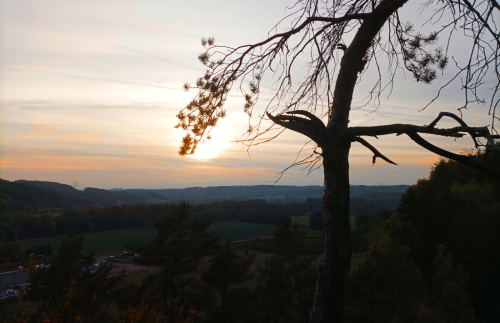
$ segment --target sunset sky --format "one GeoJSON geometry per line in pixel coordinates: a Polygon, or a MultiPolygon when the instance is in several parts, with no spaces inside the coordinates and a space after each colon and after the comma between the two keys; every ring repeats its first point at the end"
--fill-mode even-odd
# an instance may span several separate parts
{"type": "MultiPolygon", "coordinates": [[[[228,115],[213,133],[214,140],[208,147],[202,147],[198,156],[181,158],[177,153],[182,135],[175,127],[175,116],[194,96],[195,92],[183,92],[182,85],[186,82],[194,83],[205,71],[196,56],[204,50],[199,43],[202,37],[214,36],[217,44],[235,46],[258,41],[288,12],[284,9],[294,3],[289,1],[192,0],[188,1],[107,1],[48,1],[2,0],[0,4],[0,124],[1,147],[0,154],[1,178],[9,180],[21,179],[51,181],[69,184],[77,181],[80,188],[88,187],[109,188],[163,188],[230,185],[259,185],[274,181],[278,173],[292,163],[305,141],[303,136],[287,131],[271,143],[251,148],[250,156],[241,144],[232,143],[247,127],[248,122],[242,108],[245,100],[235,90],[226,104],[228,115]]],[[[353,111],[350,125],[371,125],[397,123],[429,124],[441,110],[454,112],[464,104],[459,82],[454,82],[432,106],[419,112],[436,94],[439,88],[456,70],[453,65],[431,86],[415,82],[409,73],[400,73],[390,98],[385,94],[379,109],[371,114],[372,106],[353,111]]],[[[405,136],[386,136],[381,139],[367,139],[399,166],[388,165],[381,160],[371,166],[371,152],[354,142],[351,152],[351,184],[411,184],[428,175],[430,166],[438,160],[437,156],[420,148],[405,136]]],[[[307,172],[297,167],[285,173],[279,185],[324,185],[321,168],[306,177],[307,172]]],[[[490,124],[486,106],[471,106],[464,118],[472,127],[490,124]]],[[[469,137],[457,140],[425,136],[432,142],[455,152],[472,147],[469,137]]],[[[356,89],[353,108],[362,104],[373,81],[369,73],[356,89]]],[[[273,80],[265,80],[260,102],[255,109],[262,111],[272,94],[273,80]]],[[[404,21],[415,17],[415,8],[405,7],[402,14],[404,21]]],[[[458,60],[466,47],[453,45],[451,50],[458,60]]],[[[444,121],[441,126],[454,126],[454,122],[444,121]]]]}

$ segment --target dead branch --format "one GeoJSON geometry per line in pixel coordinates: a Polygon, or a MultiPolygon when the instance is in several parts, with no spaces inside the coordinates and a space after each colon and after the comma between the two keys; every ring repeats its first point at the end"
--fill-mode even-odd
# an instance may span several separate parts
{"type": "Polygon", "coordinates": [[[352,138],[353,143],[354,142],[359,142],[374,153],[372,160],[373,165],[375,164],[376,160],[377,156],[378,157],[393,165],[397,165],[397,164],[382,154],[374,147],[361,137],[356,137],[352,138]]]}
{"type": "MultiPolygon", "coordinates": [[[[452,113],[448,112],[440,112],[437,118],[427,126],[434,128],[436,124],[440,121],[442,117],[446,116],[451,118],[458,122],[461,126],[466,127],[468,127],[468,125],[460,118],[456,115],[452,113]]],[[[469,133],[471,136],[474,142],[476,148],[480,147],[479,146],[478,141],[477,143],[476,139],[472,133],[469,133]]]]}
{"type": "Polygon", "coordinates": [[[475,169],[476,169],[500,181],[500,174],[494,171],[480,163],[469,157],[463,155],[459,155],[448,151],[433,145],[421,137],[418,133],[414,132],[408,132],[407,135],[415,142],[424,148],[434,153],[447,158],[451,159],[475,169]]]}
{"type": "Polygon", "coordinates": [[[464,136],[464,133],[470,133],[475,137],[483,137],[483,132],[486,127],[457,127],[445,129],[433,128],[426,126],[418,126],[410,124],[392,124],[390,125],[386,125],[367,127],[350,127],[343,132],[344,136],[351,138],[355,136],[377,136],[393,134],[401,135],[402,134],[412,132],[431,134],[442,136],[460,138],[464,136]]]}
{"type": "Polygon", "coordinates": [[[316,124],[317,122],[310,120],[293,116],[286,116],[282,115],[272,116],[270,113],[266,112],[266,115],[275,123],[281,126],[300,133],[308,137],[316,142],[319,146],[324,142],[322,136],[323,129],[325,128],[323,124],[322,128],[316,124]]]}
{"type": "Polygon", "coordinates": [[[322,128],[325,128],[325,126],[321,119],[320,119],[313,114],[307,111],[303,110],[296,110],[294,111],[288,111],[287,114],[296,114],[303,115],[307,117],[316,125],[322,128]]]}

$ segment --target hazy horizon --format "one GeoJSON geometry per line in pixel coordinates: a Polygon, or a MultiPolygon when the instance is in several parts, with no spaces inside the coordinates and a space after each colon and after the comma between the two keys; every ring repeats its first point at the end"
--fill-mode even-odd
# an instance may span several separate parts
{"type": "MultiPolygon", "coordinates": [[[[75,187],[74,183],[65,183],[55,182],[55,183],[63,184],[71,186],[76,188],[77,190],[82,191],[86,188],[93,188],[109,190],[118,189],[128,190],[129,189],[151,190],[166,189],[176,189],[199,188],[222,187],[229,187],[234,186],[234,187],[257,186],[278,186],[301,187],[322,187],[324,186],[319,184],[317,185],[313,184],[309,185],[303,185],[283,184],[277,183],[276,185],[270,184],[247,184],[223,185],[196,186],[174,187],[119,187],[115,187],[107,188],[91,186],[83,187],[77,182],[77,186],[75,187]]],[[[351,182],[350,186],[388,186],[409,185],[413,185],[404,183],[396,184],[382,184],[384,183],[367,185],[365,184],[352,184],[351,182]]],[[[11,182],[20,181],[39,181],[37,180],[18,179],[11,182]]],[[[44,182],[53,182],[55,181],[41,181],[44,182]]]]}
{"type": "MultiPolygon", "coordinates": [[[[219,45],[236,46],[260,40],[286,13],[287,1],[282,0],[270,3],[261,0],[250,3],[237,1],[141,2],[93,1],[25,1],[1,1],[0,79],[1,83],[0,120],[1,127],[0,176],[8,180],[24,179],[71,183],[77,180],[82,186],[108,188],[119,187],[172,187],[250,185],[263,185],[276,180],[278,174],[292,163],[306,140],[304,136],[287,131],[266,145],[253,147],[248,154],[245,147],[233,142],[249,126],[241,93],[233,90],[226,104],[228,115],[215,129],[213,143],[200,146],[198,155],[182,158],[177,153],[183,133],[174,128],[177,113],[194,97],[196,91],[184,92],[182,86],[185,82],[194,83],[205,71],[197,56],[202,50],[200,38],[213,36],[219,45]]],[[[362,107],[374,80],[372,73],[365,73],[354,94],[350,125],[365,126],[395,123],[429,124],[441,111],[456,112],[463,104],[460,82],[453,82],[430,107],[422,110],[455,71],[451,65],[431,86],[415,82],[409,74],[399,73],[390,98],[385,92],[378,108],[371,105],[362,107]]],[[[431,166],[440,158],[420,147],[405,136],[393,136],[366,139],[399,166],[390,165],[380,160],[372,167],[372,153],[358,143],[353,143],[350,155],[350,184],[376,185],[413,184],[420,178],[428,177],[431,166]]],[[[309,175],[298,166],[284,173],[279,185],[323,185],[322,168],[309,175]]],[[[456,153],[473,147],[470,138],[456,139],[426,136],[434,144],[456,153]]],[[[491,123],[485,107],[473,105],[464,113],[464,120],[472,126],[483,126],[491,123]]],[[[273,93],[274,81],[264,79],[262,91],[256,111],[262,112],[273,93]]],[[[401,11],[402,20],[412,17],[415,8],[408,4],[401,11]]],[[[457,60],[463,51],[460,47],[450,48],[457,60]]],[[[456,126],[453,120],[442,120],[440,127],[456,126]]]]}

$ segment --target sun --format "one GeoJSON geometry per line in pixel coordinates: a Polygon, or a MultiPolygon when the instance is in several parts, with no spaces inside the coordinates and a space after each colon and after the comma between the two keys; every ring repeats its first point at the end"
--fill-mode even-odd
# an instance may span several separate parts
{"type": "MultiPolygon", "coordinates": [[[[221,120],[218,123],[216,127],[211,130],[210,135],[212,138],[211,140],[207,140],[203,143],[199,143],[195,152],[193,155],[189,155],[187,156],[196,159],[204,160],[213,158],[218,156],[221,151],[226,147],[229,142],[229,132],[225,122],[221,120]]],[[[179,137],[178,141],[180,146],[182,138],[186,133],[180,129],[179,133],[179,137]]]]}

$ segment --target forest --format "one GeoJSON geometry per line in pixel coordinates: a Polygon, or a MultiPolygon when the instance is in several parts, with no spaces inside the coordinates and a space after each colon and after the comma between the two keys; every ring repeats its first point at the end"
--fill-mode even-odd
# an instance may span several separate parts
{"type": "MultiPolygon", "coordinates": [[[[87,210],[91,208],[100,208],[109,206],[126,205],[170,203],[178,203],[186,200],[194,204],[204,204],[213,202],[230,200],[235,201],[243,201],[253,199],[262,199],[272,203],[304,203],[309,198],[320,197],[323,191],[323,186],[294,186],[272,185],[236,186],[194,187],[179,189],[121,189],[117,188],[109,190],[89,187],[82,190],[77,189],[78,182],[73,186],[54,182],[18,180],[12,182],[0,178],[0,211],[15,210],[35,211],[46,208],[75,207],[77,206],[87,210]]],[[[352,197],[368,194],[394,192],[403,192],[410,186],[406,185],[351,185],[350,192],[352,197]]]]}
{"type": "MultiPolygon", "coordinates": [[[[132,276],[111,274],[111,264],[102,265],[93,274],[88,267],[94,263],[93,255],[82,253],[83,238],[70,235],[50,259],[50,267],[36,269],[33,261],[28,259],[22,264],[31,274],[31,285],[18,296],[0,301],[0,309],[4,322],[297,322],[307,322],[311,309],[323,239],[308,236],[285,214],[276,214],[277,225],[273,239],[234,243],[230,240],[224,241],[206,230],[212,220],[199,215],[211,207],[217,209],[216,205],[205,206],[183,203],[159,209],[154,225],[158,236],[149,243],[133,248],[139,255],[132,261],[153,270],[142,281],[130,280],[132,276]]],[[[373,216],[364,216],[364,224],[352,233],[354,258],[350,270],[346,313],[346,322],[500,322],[500,249],[500,184],[483,174],[453,161],[442,159],[433,166],[428,178],[420,180],[404,193],[396,209],[373,216]]],[[[259,201],[250,201],[256,205],[266,205],[259,201]]]]}
{"type": "MultiPolygon", "coordinates": [[[[19,240],[66,234],[73,234],[132,228],[149,227],[163,217],[164,204],[138,204],[86,209],[78,207],[69,207],[62,209],[54,208],[28,213],[22,213],[7,220],[0,218],[0,230],[8,242],[19,240]]],[[[264,224],[277,224],[280,216],[288,216],[303,215],[321,210],[321,198],[309,198],[303,203],[269,203],[261,199],[257,199],[242,201],[222,201],[193,205],[190,211],[194,218],[207,218],[213,221],[237,221],[264,224]]],[[[353,197],[351,201],[351,213],[357,215],[372,215],[396,207],[403,193],[395,192],[382,192],[369,194],[353,197]]]]}

